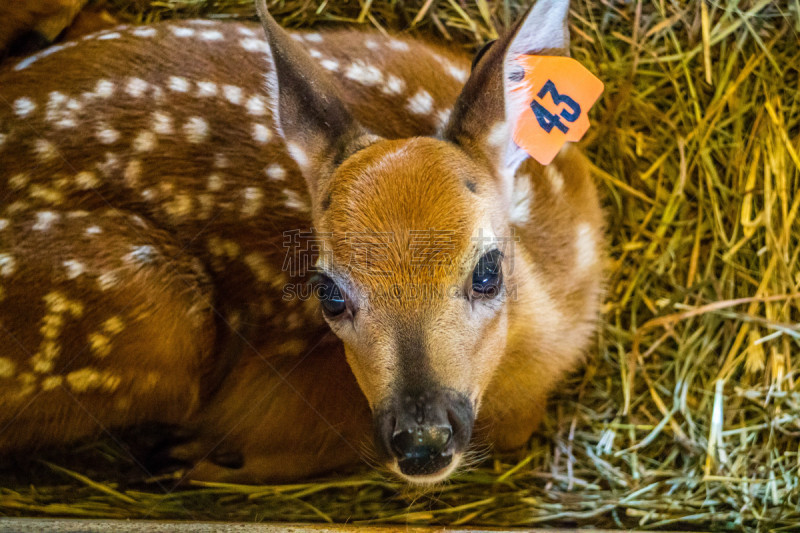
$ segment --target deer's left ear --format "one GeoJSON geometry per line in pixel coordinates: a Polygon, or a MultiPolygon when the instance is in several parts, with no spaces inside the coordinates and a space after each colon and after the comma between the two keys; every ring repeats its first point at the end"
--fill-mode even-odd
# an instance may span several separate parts
{"type": "Polygon", "coordinates": [[[500,176],[512,176],[517,167],[529,156],[511,139],[517,119],[531,102],[522,102],[511,97],[510,89],[523,78],[524,72],[515,60],[522,55],[569,55],[569,35],[567,25],[569,0],[538,0],[523,19],[504,37],[491,46],[476,64],[456,103],[449,122],[444,131],[443,137],[461,146],[470,153],[496,168],[500,176]]]}

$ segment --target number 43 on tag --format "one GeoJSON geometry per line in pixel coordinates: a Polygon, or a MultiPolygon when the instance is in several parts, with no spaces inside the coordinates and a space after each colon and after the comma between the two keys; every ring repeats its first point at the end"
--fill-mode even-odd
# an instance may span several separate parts
{"type": "Polygon", "coordinates": [[[517,58],[517,62],[524,70],[524,78],[511,89],[516,100],[530,103],[518,118],[513,135],[514,142],[544,166],[549,164],[566,141],[575,142],[581,139],[589,127],[588,111],[603,92],[603,83],[577,61],[569,57],[524,55],[517,58]]]}

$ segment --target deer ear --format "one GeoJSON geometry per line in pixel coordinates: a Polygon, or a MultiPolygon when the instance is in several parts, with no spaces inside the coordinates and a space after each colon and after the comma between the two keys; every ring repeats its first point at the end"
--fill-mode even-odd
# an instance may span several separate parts
{"type": "Polygon", "coordinates": [[[515,169],[529,156],[511,138],[517,120],[530,102],[521,102],[511,97],[511,87],[520,80],[524,73],[515,61],[521,55],[568,55],[569,37],[567,26],[569,0],[538,0],[521,21],[508,34],[493,45],[479,58],[456,103],[449,122],[442,133],[446,139],[462,146],[474,156],[480,158],[497,169],[500,175],[512,180],[515,169]]]}
{"type": "Polygon", "coordinates": [[[298,164],[308,184],[312,199],[315,198],[320,179],[326,178],[338,164],[359,147],[375,138],[359,125],[346,107],[335,82],[281,26],[272,18],[267,9],[265,0],[256,0],[255,4],[267,39],[272,60],[272,69],[266,75],[266,85],[273,104],[272,113],[279,133],[285,140],[288,152],[298,164]]]}

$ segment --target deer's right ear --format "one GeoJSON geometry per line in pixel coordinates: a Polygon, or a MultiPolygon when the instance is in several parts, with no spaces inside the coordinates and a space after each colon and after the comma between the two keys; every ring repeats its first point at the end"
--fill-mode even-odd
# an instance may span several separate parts
{"type": "Polygon", "coordinates": [[[515,169],[529,156],[511,138],[518,118],[529,103],[513,98],[511,88],[520,81],[524,73],[515,62],[518,57],[527,54],[568,56],[569,36],[567,25],[569,0],[538,0],[524,18],[505,36],[501,38],[479,58],[457,101],[443,135],[496,168],[504,181],[503,186],[510,199],[515,169]]]}
{"type": "Polygon", "coordinates": [[[358,124],[345,105],[340,95],[340,90],[331,78],[285,30],[281,28],[268,12],[265,0],[256,0],[255,4],[268,41],[273,67],[267,75],[267,87],[273,103],[273,117],[279,132],[286,142],[288,152],[298,164],[307,182],[311,196],[315,200],[320,179],[324,180],[341,161],[364,144],[375,138],[358,124]]]}

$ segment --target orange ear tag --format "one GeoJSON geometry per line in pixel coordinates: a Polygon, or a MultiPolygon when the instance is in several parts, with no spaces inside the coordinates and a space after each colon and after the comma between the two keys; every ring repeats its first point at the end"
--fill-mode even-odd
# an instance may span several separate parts
{"type": "Polygon", "coordinates": [[[514,142],[544,166],[549,164],[566,141],[575,142],[581,139],[590,126],[588,111],[605,89],[603,83],[577,61],[569,57],[551,56],[521,55],[515,60],[524,70],[524,79],[511,89],[516,101],[529,103],[518,117],[513,135],[514,142]]]}

